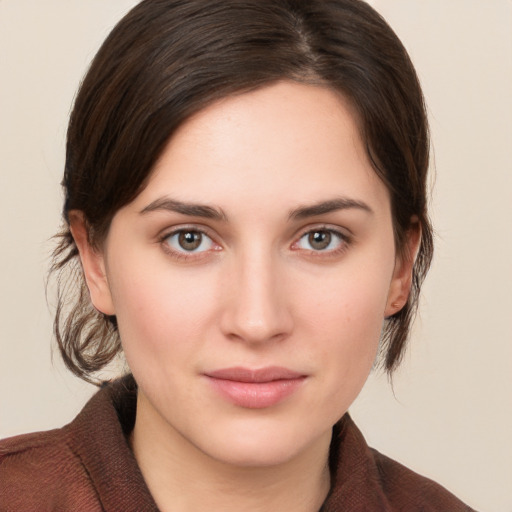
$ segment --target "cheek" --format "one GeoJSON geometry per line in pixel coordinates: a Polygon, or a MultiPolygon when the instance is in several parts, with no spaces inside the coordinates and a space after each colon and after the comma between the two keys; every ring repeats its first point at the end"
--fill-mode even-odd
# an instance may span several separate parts
{"type": "Polygon", "coordinates": [[[325,307],[313,319],[315,329],[320,332],[324,331],[329,339],[323,346],[323,356],[337,366],[342,373],[356,373],[370,367],[376,354],[383,322],[383,312],[385,305],[385,300],[373,293],[367,293],[361,282],[353,283],[345,282],[343,291],[331,294],[325,307]]]}
{"type": "Polygon", "coordinates": [[[310,340],[308,357],[324,370],[319,376],[326,391],[324,398],[326,406],[335,404],[332,418],[335,422],[348,408],[359,393],[371,369],[377,353],[384,317],[392,265],[388,264],[384,268],[379,265],[365,266],[363,271],[359,268],[348,266],[323,281],[323,288],[310,286],[310,293],[301,294],[302,305],[299,317],[306,339],[310,340]]]}
{"type": "Polygon", "coordinates": [[[203,276],[197,276],[192,273],[172,271],[170,265],[160,264],[139,264],[133,259],[118,260],[119,264],[111,274],[112,283],[111,288],[122,343],[128,362],[135,357],[150,358],[157,362],[165,355],[187,357],[187,353],[192,354],[198,342],[203,338],[200,334],[204,327],[214,315],[215,295],[215,283],[203,276]]]}
{"type": "Polygon", "coordinates": [[[389,288],[391,271],[387,269],[380,271],[374,270],[370,267],[360,269],[348,266],[342,270],[332,272],[319,283],[313,275],[310,281],[310,286],[302,286],[302,292],[296,292],[300,297],[302,314],[309,318],[313,328],[320,332],[324,330],[336,330],[340,333],[340,337],[346,336],[357,339],[359,333],[361,341],[369,338],[362,333],[379,333],[383,321],[389,288]]]}

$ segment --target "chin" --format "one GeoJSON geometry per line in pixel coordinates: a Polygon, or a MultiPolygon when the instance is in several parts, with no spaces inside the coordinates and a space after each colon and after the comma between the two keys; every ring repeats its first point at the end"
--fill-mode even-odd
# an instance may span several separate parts
{"type": "Polygon", "coordinates": [[[232,466],[242,468],[264,468],[281,466],[286,464],[295,458],[298,454],[297,447],[291,447],[275,446],[274,443],[270,444],[260,443],[258,446],[254,445],[249,446],[245,445],[232,444],[224,450],[220,451],[217,446],[209,455],[216,460],[222,463],[232,466]]]}
{"type": "Polygon", "coordinates": [[[257,422],[250,425],[239,425],[235,428],[219,429],[218,436],[213,435],[209,440],[208,447],[203,447],[203,452],[219,462],[239,467],[250,468],[277,466],[285,464],[302,455],[307,456],[311,448],[316,452],[318,443],[324,443],[327,448],[330,442],[331,434],[331,429],[318,433],[305,431],[300,425],[285,425],[281,422],[270,425],[266,422],[257,422]]]}

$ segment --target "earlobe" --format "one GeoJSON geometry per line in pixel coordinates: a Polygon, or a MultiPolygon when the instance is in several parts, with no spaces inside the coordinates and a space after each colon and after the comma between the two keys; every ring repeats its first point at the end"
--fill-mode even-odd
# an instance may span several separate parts
{"type": "Polygon", "coordinates": [[[69,218],[70,230],[78,249],[81,262],[93,306],[102,313],[109,316],[115,315],[114,307],[105,269],[104,255],[101,251],[91,245],[85,220],[82,211],[72,210],[69,214],[69,218]]]}
{"type": "Polygon", "coordinates": [[[408,299],[412,284],[413,268],[420,245],[421,239],[421,227],[417,219],[411,220],[411,226],[406,235],[405,245],[396,258],[395,266],[392,279],[389,290],[385,313],[385,317],[389,317],[399,312],[405,305],[408,299]]]}

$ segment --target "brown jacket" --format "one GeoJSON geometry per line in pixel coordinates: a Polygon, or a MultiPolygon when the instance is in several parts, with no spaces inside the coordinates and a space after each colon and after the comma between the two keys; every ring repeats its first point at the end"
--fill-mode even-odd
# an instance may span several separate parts
{"type": "MultiPolygon", "coordinates": [[[[90,400],[72,423],[60,429],[14,437],[0,442],[0,511],[33,512],[59,511],[156,512],[158,511],[125,438],[134,425],[136,400],[136,386],[132,378],[128,377],[104,387],[90,400]]],[[[459,512],[472,510],[439,485],[411,471],[368,447],[362,435],[347,414],[334,428],[330,460],[333,485],[327,499],[322,508],[322,512],[348,511],[352,512],[387,511],[459,512]]]]}

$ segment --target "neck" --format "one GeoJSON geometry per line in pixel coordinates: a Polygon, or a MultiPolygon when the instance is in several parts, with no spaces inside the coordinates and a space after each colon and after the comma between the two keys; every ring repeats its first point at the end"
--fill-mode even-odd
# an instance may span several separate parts
{"type": "Polygon", "coordinates": [[[162,512],[171,511],[176,512],[209,510],[213,512],[250,511],[274,511],[315,512],[319,510],[329,491],[330,481],[328,458],[330,435],[323,436],[293,459],[275,465],[252,467],[232,465],[212,458],[193,445],[161,419],[154,418],[156,413],[149,409],[139,393],[136,421],[130,441],[136,459],[150,491],[158,507],[162,512]]]}

